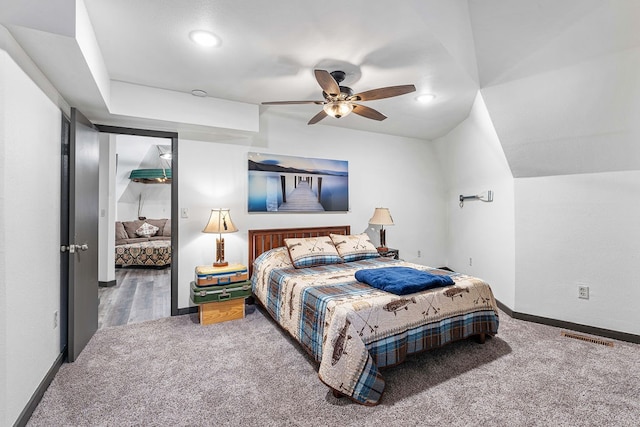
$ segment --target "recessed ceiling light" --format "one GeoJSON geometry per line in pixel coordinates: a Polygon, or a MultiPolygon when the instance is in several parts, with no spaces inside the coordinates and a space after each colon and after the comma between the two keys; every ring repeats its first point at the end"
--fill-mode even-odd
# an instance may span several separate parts
{"type": "Polygon", "coordinates": [[[196,30],[189,33],[189,38],[194,42],[202,46],[207,47],[214,47],[220,45],[221,41],[217,36],[210,32],[202,30],[196,30]]]}
{"type": "Polygon", "coordinates": [[[205,97],[207,96],[207,92],[203,90],[197,89],[195,89],[191,91],[191,92],[193,96],[201,97],[205,97]]]}
{"type": "Polygon", "coordinates": [[[422,94],[418,96],[417,95],[416,100],[419,102],[423,103],[427,103],[433,101],[436,97],[436,95],[432,94],[422,94]]]}

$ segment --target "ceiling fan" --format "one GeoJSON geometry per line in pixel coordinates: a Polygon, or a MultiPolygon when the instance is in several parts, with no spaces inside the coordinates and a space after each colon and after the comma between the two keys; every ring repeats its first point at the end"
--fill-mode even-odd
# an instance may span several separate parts
{"type": "Polygon", "coordinates": [[[352,112],[369,119],[381,121],[387,118],[386,116],[374,109],[355,102],[374,100],[388,98],[397,96],[416,91],[415,85],[406,85],[385,87],[354,94],[352,89],[348,87],[339,85],[344,79],[346,75],[344,71],[334,71],[330,73],[325,70],[320,70],[316,69],[314,72],[316,79],[323,91],[324,101],[286,101],[264,102],[262,104],[267,105],[310,104],[322,105],[323,109],[311,119],[307,124],[310,125],[317,123],[328,115],[336,118],[340,118],[345,116],[352,112]]]}

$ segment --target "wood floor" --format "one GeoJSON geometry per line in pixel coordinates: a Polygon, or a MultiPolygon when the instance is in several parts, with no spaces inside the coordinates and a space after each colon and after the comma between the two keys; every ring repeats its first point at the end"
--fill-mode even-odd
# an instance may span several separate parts
{"type": "Polygon", "coordinates": [[[115,326],[141,322],[170,316],[170,303],[171,297],[170,290],[171,268],[161,269],[116,268],[116,286],[99,288],[98,328],[115,326]]]}

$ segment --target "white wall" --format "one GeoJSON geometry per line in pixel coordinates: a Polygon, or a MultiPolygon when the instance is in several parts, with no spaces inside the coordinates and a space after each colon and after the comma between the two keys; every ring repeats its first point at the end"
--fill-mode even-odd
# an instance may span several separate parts
{"type": "Polygon", "coordinates": [[[640,283],[637,272],[640,261],[640,171],[631,171],[515,179],[516,197],[516,309],[520,312],[634,334],[640,334],[640,312],[636,303],[640,298],[640,283]],[[590,300],[578,299],[577,284],[589,285],[590,300]]]}
{"type": "Polygon", "coordinates": [[[135,169],[146,168],[170,168],[170,161],[160,160],[157,144],[170,152],[171,147],[169,139],[126,135],[116,135],[118,159],[116,179],[116,193],[117,207],[116,220],[121,221],[130,221],[142,216],[155,219],[171,217],[171,186],[162,184],[147,184],[134,182],[129,179],[131,171],[135,169]]]}
{"type": "Polygon", "coordinates": [[[501,146],[481,95],[479,92],[468,118],[448,134],[434,142],[446,181],[446,204],[448,223],[447,265],[454,270],[482,278],[490,284],[497,299],[509,307],[514,308],[515,266],[514,219],[514,194],[513,179],[501,146]],[[463,208],[459,208],[459,195],[474,195],[489,190],[494,191],[494,201],[490,203],[478,201],[466,201],[463,208]]]}
{"type": "Polygon", "coordinates": [[[60,330],[54,328],[54,312],[60,310],[60,226],[60,151],[61,113],[59,109],[17,64],[6,51],[0,49],[0,156],[2,162],[0,230],[0,275],[4,295],[0,300],[2,316],[3,350],[0,355],[2,374],[0,401],[0,425],[13,424],[60,353],[60,330]]]}
{"type": "Polygon", "coordinates": [[[127,190],[120,199],[117,204],[117,221],[130,221],[138,218],[138,210],[140,206],[140,216],[152,219],[167,218],[171,218],[171,185],[165,184],[149,184],[130,182],[127,190]],[[134,201],[130,199],[135,195],[134,201]]]}
{"type": "Polygon", "coordinates": [[[5,219],[6,203],[5,189],[6,175],[6,164],[7,162],[5,152],[6,140],[5,129],[6,117],[5,87],[7,83],[6,80],[5,64],[8,60],[6,51],[0,50],[0,423],[4,424],[7,420],[6,410],[7,382],[7,356],[8,352],[7,347],[7,314],[6,309],[8,301],[7,298],[7,288],[5,285],[7,277],[6,256],[6,233],[7,223],[5,219]]]}
{"type": "Polygon", "coordinates": [[[490,283],[497,298],[516,312],[634,334],[640,334],[640,312],[632,302],[640,298],[640,289],[634,267],[640,264],[640,198],[640,171],[628,171],[513,179],[489,115],[480,94],[467,120],[435,144],[446,177],[448,220],[448,265],[455,270],[481,277],[490,283]],[[459,194],[470,195],[492,189],[495,194],[493,203],[467,201],[462,209],[458,206],[459,194]],[[587,285],[590,289],[590,300],[578,299],[577,284],[587,285]],[[473,265],[469,266],[469,258],[473,258],[473,265]]]}
{"type": "Polygon", "coordinates": [[[425,141],[319,125],[309,126],[298,120],[287,119],[272,113],[264,113],[261,117],[260,132],[252,138],[222,142],[208,142],[180,139],[179,144],[179,207],[189,209],[189,219],[180,218],[179,239],[179,308],[189,307],[189,284],[193,277],[194,266],[213,263],[215,255],[215,235],[201,233],[212,208],[226,207],[231,209],[232,218],[240,232],[225,235],[225,259],[246,264],[248,257],[247,229],[349,224],[353,233],[365,232],[375,207],[385,206],[390,209],[396,225],[387,228],[387,246],[398,248],[403,259],[430,265],[442,265],[446,260],[445,248],[446,238],[446,212],[441,171],[432,149],[425,141]],[[350,211],[346,213],[259,214],[247,212],[247,155],[249,151],[308,157],[349,160],[350,211]],[[423,257],[416,258],[419,249],[423,257]]]}

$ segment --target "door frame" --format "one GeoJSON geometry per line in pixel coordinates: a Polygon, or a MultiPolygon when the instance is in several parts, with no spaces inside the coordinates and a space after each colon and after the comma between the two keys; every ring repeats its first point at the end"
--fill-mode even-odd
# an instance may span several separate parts
{"type": "Polygon", "coordinates": [[[171,191],[171,247],[172,251],[171,256],[171,316],[175,316],[179,314],[178,305],[178,249],[178,229],[179,225],[178,190],[178,133],[174,132],[162,131],[114,126],[109,125],[95,124],[94,126],[102,133],[150,137],[171,139],[171,148],[172,152],[171,167],[172,176],[171,191]]]}
{"type": "MultiPolygon", "coordinates": [[[[70,217],[69,200],[70,194],[70,153],[71,131],[71,118],[62,111],[61,126],[61,202],[60,225],[60,242],[61,246],[68,246],[70,243],[69,229],[70,217]]],[[[60,304],[59,315],[60,337],[60,352],[66,359],[68,341],[69,297],[69,275],[70,271],[69,264],[69,251],[60,252],[60,304]]]]}

